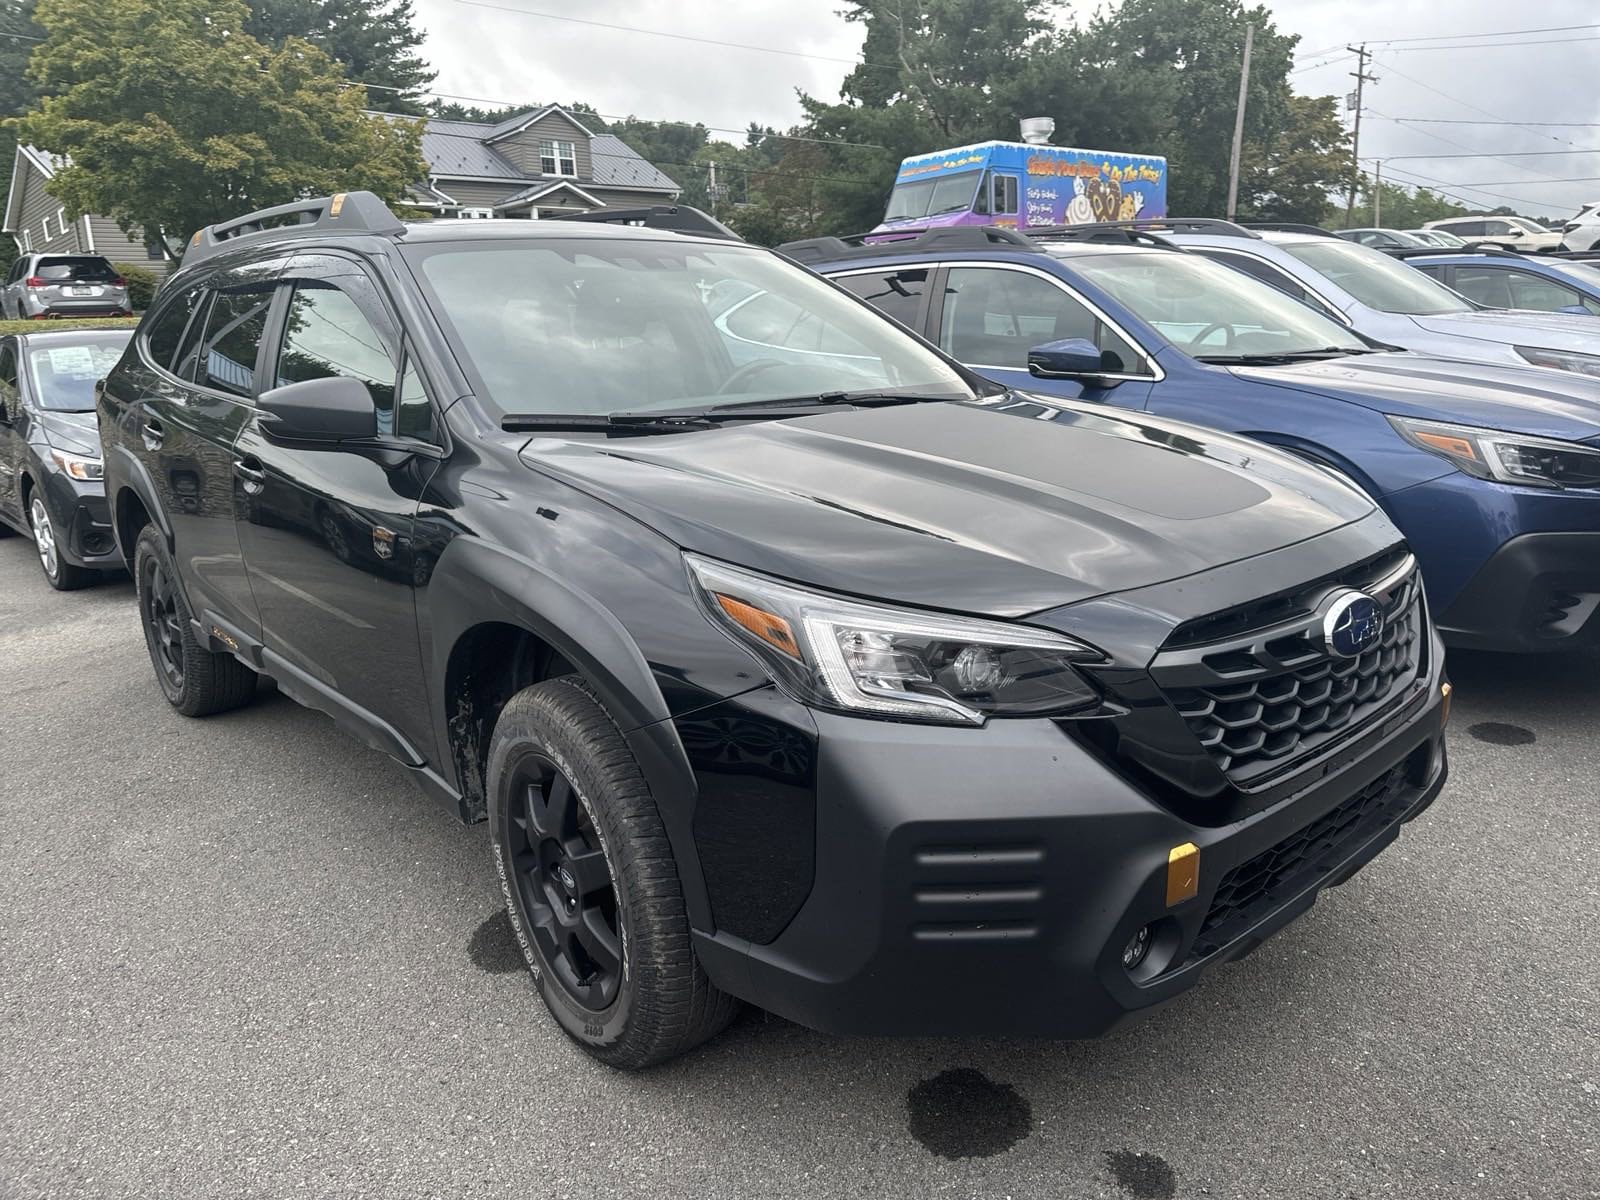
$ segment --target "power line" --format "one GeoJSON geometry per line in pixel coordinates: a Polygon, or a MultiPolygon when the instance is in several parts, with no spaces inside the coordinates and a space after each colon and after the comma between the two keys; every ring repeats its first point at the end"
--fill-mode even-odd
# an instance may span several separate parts
{"type": "MultiPolygon", "coordinates": [[[[1501,114],[1495,113],[1442,91],[1390,65],[1387,69],[1393,74],[1453,103],[1482,115],[1498,120],[1508,120],[1501,114]]],[[[1569,139],[1553,138],[1553,140],[1564,141],[1569,145],[1577,145],[1569,139]]],[[[1520,125],[1520,122],[1508,122],[1508,124],[1520,125]]]]}
{"type": "Polygon", "coordinates": [[[1437,50],[1462,50],[1567,44],[1600,40],[1600,35],[1589,37],[1546,39],[1506,42],[1488,42],[1442,45],[1410,46],[1389,46],[1384,48],[1384,53],[1402,53],[1437,50]]]}
{"type": "Polygon", "coordinates": [[[781,48],[721,40],[663,30],[650,29],[493,3],[488,0],[455,0],[461,4],[511,13],[527,17],[715,46],[874,69],[901,72],[902,66],[870,63],[862,60],[822,55],[781,48]]]}
{"type": "Polygon", "coordinates": [[[1430,35],[1372,40],[1372,44],[1381,45],[1389,45],[1397,43],[1411,43],[1425,41],[1456,40],[1470,38],[1507,37],[1525,34],[1563,32],[1584,29],[1600,28],[1600,24],[1589,24],[1555,27],[1545,27],[1530,29],[1497,31],[1472,34],[1430,35]]]}
{"type": "Polygon", "coordinates": [[[1382,119],[1405,124],[1450,124],[1488,126],[1519,126],[1531,128],[1600,128],[1600,122],[1524,122],[1505,120],[1480,120],[1437,118],[1405,118],[1383,117],[1382,119]]]}

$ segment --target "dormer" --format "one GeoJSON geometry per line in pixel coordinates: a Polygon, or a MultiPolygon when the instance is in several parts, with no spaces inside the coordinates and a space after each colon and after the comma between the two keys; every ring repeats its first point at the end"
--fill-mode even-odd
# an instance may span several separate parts
{"type": "Polygon", "coordinates": [[[512,117],[495,126],[482,140],[527,175],[592,180],[593,168],[590,142],[594,135],[572,115],[558,106],[553,105],[512,117]]]}

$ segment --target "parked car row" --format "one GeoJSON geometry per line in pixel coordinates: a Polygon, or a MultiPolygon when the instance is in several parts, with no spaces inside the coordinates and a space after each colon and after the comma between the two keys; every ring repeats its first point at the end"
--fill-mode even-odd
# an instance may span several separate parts
{"type": "MultiPolygon", "coordinates": [[[[972,226],[754,248],[692,209],[605,211],[561,220],[404,223],[366,192],[303,201],[201,230],[98,390],[98,515],[129,568],[157,686],[173,709],[196,718],[249,703],[260,675],[403,764],[465,820],[486,819],[511,921],[549,1013],[590,1054],[620,1068],[658,1063],[716,1034],[742,1001],[836,1032],[1090,1036],[1185,990],[1214,965],[1243,955],[1388,846],[1443,788],[1449,696],[1442,640],[1514,650],[1573,648],[1600,636],[1600,382],[1592,318],[1494,313],[1381,251],[1326,236],[1199,221],[1103,223],[1023,233],[972,226]]],[[[30,478],[93,435],[47,420],[35,358],[77,380],[64,333],[13,339],[12,474],[30,478]]]]}

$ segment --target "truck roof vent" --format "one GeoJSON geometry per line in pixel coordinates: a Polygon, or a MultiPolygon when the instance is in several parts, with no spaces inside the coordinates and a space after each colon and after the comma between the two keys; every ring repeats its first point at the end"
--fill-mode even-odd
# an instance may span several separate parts
{"type": "Polygon", "coordinates": [[[1023,118],[1020,123],[1021,137],[1023,142],[1034,145],[1048,145],[1055,128],[1055,120],[1049,117],[1023,118]]]}

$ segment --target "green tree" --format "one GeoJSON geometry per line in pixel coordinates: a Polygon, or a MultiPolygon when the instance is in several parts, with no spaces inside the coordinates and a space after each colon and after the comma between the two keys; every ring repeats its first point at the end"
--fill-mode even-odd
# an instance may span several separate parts
{"type": "Polygon", "coordinates": [[[1249,144],[1241,166],[1241,215],[1259,220],[1324,225],[1336,210],[1330,191],[1334,181],[1348,176],[1351,161],[1350,138],[1339,119],[1334,97],[1290,96],[1279,127],[1269,131],[1264,142],[1249,144]]]}
{"type": "Polygon", "coordinates": [[[347,87],[338,68],[322,51],[297,38],[271,50],[242,30],[249,11],[239,0],[54,0],[37,16],[48,35],[32,56],[28,72],[44,96],[37,110],[11,122],[19,136],[71,161],[55,175],[54,193],[72,216],[98,211],[115,219],[127,231],[142,229],[173,243],[204,224],[308,195],[367,188],[394,203],[427,171],[419,153],[420,123],[366,115],[361,90],[347,87]]]}
{"type": "Polygon", "coordinates": [[[423,112],[422,91],[436,76],[419,52],[425,36],[416,26],[412,0],[247,0],[249,11],[243,31],[270,47],[281,47],[294,37],[314,44],[343,67],[348,78],[367,84],[366,106],[373,110],[417,114],[423,112]]]}
{"type": "Polygon", "coordinates": [[[1364,227],[1381,222],[1384,227],[1404,229],[1418,228],[1428,221],[1469,214],[1469,209],[1426,188],[1415,188],[1384,182],[1380,188],[1372,178],[1364,175],[1357,203],[1347,223],[1344,218],[1343,204],[1339,204],[1333,228],[1364,227]],[[1375,192],[1381,199],[1374,218],[1375,192]]]}
{"type": "MultiPolygon", "coordinates": [[[[45,33],[32,19],[36,0],[0,0],[0,118],[19,115],[31,108],[38,94],[27,74],[27,64],[33,50],[45,33]]],[[[0,186],[8,194],[11,165],[15,157],[16,135],[9,125],[0,122],[0,177],[4,181],[0,186]]],[[[0,274],[7,273],[18,252],[12,238],[0,236],[0,274]]]]}

